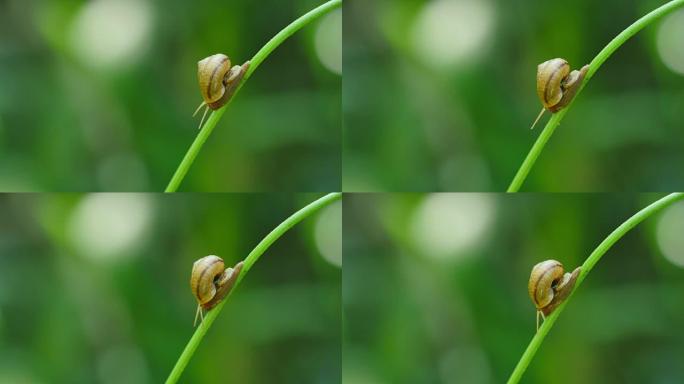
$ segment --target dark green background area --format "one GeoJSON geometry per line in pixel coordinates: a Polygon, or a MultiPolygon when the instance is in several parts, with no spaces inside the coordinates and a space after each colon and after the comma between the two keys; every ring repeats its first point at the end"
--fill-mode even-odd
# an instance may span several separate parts
{"type": "MultiPolygon", "coordinates": [[[[84,64],[75,53],[71,43],[71,28],[87,1],[24,1],[12,0],[0,2],[0,191],[162,191],[197,133],[200,118],[191,115],[202,100],[197,83],[197,61],[216,52],[226,53],[237,63],[245,62],[273,36],[292,21],[321,3],[313,0],[283,1],[149,1],[152,17],[149,45],[134,65],[101,71],[84,64]]],[[[194,163],[180,189],[188,191],[328,191],[341,189],[341,77],[324,68],[315,52],[314,37],[319,23],[315,22],[295,34],[275,51],[258,69],[232,103],[194,163]]]]}
{"type": "MultiPolygon", "coordinates": [[[[438,195],[404,194],[361,194],[344,196],[343,357],[345,383],[504,383],[535,333],[535,309],[528,295],[527,284],[532,266],[543,259],[558,259],[569,269],[578,266],[603,239],[627,218],[657,199],[659,195],[629,195],[453,194],[451,202],[485,199],[490,203],[492,218],[483,235],[475,244],[439,257],[417,245],[413,232],[417,212],[424,202],[438,195]]],[[[681,201],[646,220],[628,233],[606,253],[579,288],[542,344],[523,378],[524,383],[663,383],[684,381],[684,368],[680,362],[684,352],[684,300],[684,270],[664,258],[657,243],[656,233],[660,220],[671,208],[683,213],[681,201]]],[[[478,220],[478,213],[466,208],[461,211],[443,210],[443,217],[466,215],[461,225],[478,220]]],[[[437,229],[456,238],[463,227],[437,229]]],[[[684,233],[684,215],[680,219],[671,231],[684,233]]]]}
{"type": "MultiPolygon", "coordinates": [[[[220,255],[231,265],[244,258],[261,239],[283,220],[319,196],[313,195],[275,195],[119,194],[91,195],[0,195],[0,367],[0,383],[64,382],[75,383],[159,383],[165,379],[194,331],[192,324],[197,306],[188,284],[194,259],[210,254],[220,255]],[[90,199],[104,198],[111,202],[144,199],[151,208],[151,219],[139,245],[108,258],[99,258],[82,253],[77,239],[98,233],[100,225],[94,225],[91,231],[73,232],[72,222],[80,207],[90,199]]],[[[293,228],[276,242],[252,268],[233,294],[199,346],[181,378],[181,382],[290,383],[328,383],[341,376],[341,270],[322,259],[315,243],[314,232],[318,215],[313,215],[293,228]]]]}
{"type": "MultiPolygon", "coordinates": [[[[528,129],[541,108],[535,89],[537,64],[554,57],[565,57],[574,69],[587,63],[614,37],[637,19],[665,2],[652,0],[503,1],[489,0],[494,15],[490,37],[480,47],[482,55],[463,65],[438,69],[425,63],[412,43],[412,31],[423,7],[434,2],[403,0],[379,0],[375,1],[346,1],[344,11],[344,169],[343,185],[345,191],[501,191],[505,190],[549,117],[548,112],[534,131],[528,129]]],[[[667,191],[684,189],[684,77],[666,68],[658,53],[655,43],[660,21],[649,26],[627,42],[601,67],[582,92],[542,153],[522,189],[530,191],[588,192],[601,191],[667,191]]],[[[443,25],[433,25],[437,31],[458,20],[443,20],[443,25]]],[[[471,36],[453,36],[467,39],[471,36]]]]}

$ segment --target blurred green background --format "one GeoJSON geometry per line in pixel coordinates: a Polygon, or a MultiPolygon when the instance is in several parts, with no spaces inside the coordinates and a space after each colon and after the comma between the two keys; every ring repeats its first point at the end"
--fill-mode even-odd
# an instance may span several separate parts
{"type": "MultiPolygon", "coordinates": [[[[192,334],[196,303],[188,287],[193,260],[212,253],[221,256],[231,266],[244,257],[263,237],[287,217],[319,196],[311,195],[119,194],[47,194],[39,195],[0,195],[0,374],[0,383],[158,383],[164,381],[192,334]]],[[[341,376],[341,202],[336,202],[298,224],[271,246],[243,280],[199,346],[181,378],[181,382],[284,383],[332,383],[341,376]]]]}
{"type": "MultiPolygon", "coordinates": [[[[197,61],[218,51],[229,55],[235,64],[244,62],[291,21],[323,2],[322,0],[266,1],[99,0],[95,1],[0,1],[0,191],[162,191],[195,137],[200,118],[191,115],[202,100],[197,83],[197,61]]],[[[262,64],[230,106],[190,170],[180,190],[201,191],[317,191],[341,190],[341,13],[339,9],[293,35],[262,64]]]]}
{"type": "MultiPolygon", "coordinates": [[[[558,259],[568,268],[579,266],[590,253],[617,225],[662,195],[470,194],[363,194],[344,197],[343,352],[344,384],[397,383],[504,383],[535,333],[535,309],[528,295],[527,285],[532,266],[543,259],[558,259]]],[[[526,383],[684,383],[684,332],[684,236],[684,202],[679,201],[644,222],[623,237],[607,252],[573,296],[531,363],[522,381],[526,383]]]]}
{"type": "MultiPolygon", "coordinates": [[[[343,87],[344,191],[504,191],[550,116],[548,112],[534,131],[528,129],[542,107],[535,92],[536,65],[553,57],[565,57],[574,69],[590,61],[609,41],[638,18],[667,2],[663,0],[552,1],[454,0],[417,1],[407,0],[346,1],[343,44],[345,75],[343,87]]],[[[620,48],[600,69],[580,95],[539,158],[522,190],[538,191],[667,191],[684,189],[684,9],[646,28],[620,48]]]]}

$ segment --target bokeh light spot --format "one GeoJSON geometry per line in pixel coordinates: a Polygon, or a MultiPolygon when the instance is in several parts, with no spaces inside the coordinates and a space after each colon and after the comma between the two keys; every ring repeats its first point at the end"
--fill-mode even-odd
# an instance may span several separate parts
{"type": "Polygon", "coordinates": [[[82,200],[76,208],[70,220],[70,239],[79,253],[85,257],[97,260],[110,260],[128,257],[131,251],[136,248],[144,237],[151,222],[152,208],[150,199],[144,194],[129,194],[100,193],[89,195],[82,200]]]}
{"type": "Polygon", "coordinates": [[[342,203],[338,201],[325,208],[319,215],[315,227],[315,242],[318,249],[325,260],[334,265],[340,267],[342,266],[342,203]]]}
{"type": "Polygon", "coordinates": [[[468,194],[438,193],[428,195],[417,208],[414,214],[411,232],[414,243],[418,249],[428,256],[438,259],[455,259],[462,256],[461,252],[470,249],[479,242],[492,222],[494,211],[494,203],[489,195],[469,193],[468,194]]]}
{"type": "Polygon", "coordinates": [[[332,72],[338,74],[342,74],[342,12],[338,10],[330,13],[321,20],[315,33],[315,50],[317,55],[323,66],[332,72]]]}
{"type": "Polygon", "coordinates": [[[133,64],[147,47],[150,37],[152,13],[149,5],[141,0],[98,0],[84,3],[72,26],[71,33],[71,42],[76,55],[84,64],[97,69],[111,69],[123,67],[133,64]]]}
{"type": "Polygon", "coordinates": [[[680,267],[684,268],[684,202],[679,202],[667,209],[663,214],[658,222],[657,229],[657,240],[659,248],[667,260],[680,267]]]}
{"type": "Polygon", "coordinates": [[[681,75],[684,75],[684,10],[679,10],[666,17],[660,26],[657,35],[657,46],[658,52],[664,64],[671,70],[681,75]]]}
{"type": "Polygon", "coordinates": [[[412,41],[415,52],[427,65],[439,68],[449,67],[470,61],[479,55],[492,32],[494,21],[494,10],[489,1],[483,0],[438,0],[427,3],[417,17],[412,32],[412,41]]]}

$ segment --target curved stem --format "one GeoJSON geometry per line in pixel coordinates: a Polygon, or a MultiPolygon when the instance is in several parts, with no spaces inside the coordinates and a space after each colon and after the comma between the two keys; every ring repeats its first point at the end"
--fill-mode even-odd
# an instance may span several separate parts
{"type": "Polygon", "coordinates": [[[175,192],[186,175],[189,169],[202,147],[225,112],[226,108],[251,75],[268,56],[281,44],[288,38],[297,31],[332,10],[341,6],[343,0],[330,0],[301,16],[283,29],[267,42],[253,57],[244,78],[228,102],[222,107],[215,111],[213,111],[204,125],[201,129],[174,173],[168,185],[164,192],[175,192]]]}
{"type": "Polygon", "coordinates": [[[605,46],[596,56],[589,65],[589,69],[585,79],[571,102],[568,106],[552,116],[544,128],[517,172],[506,192],[517,192],[526,178],[539,155],[568,110],[571,108],[572,104],[584,87],[603,63],[623,44],[631,37],[648,25],[652,23],[661,17],[684,5],[684,0],[672,0],[647,14],[639,19],[623,31],[605,46]]]}
{"type": "Polygon", "coordinates": [[[333,202],[341,198],[341,193],[330,193],[316,200],[293,214],[280,224],[258,243],[255,247],[244,260],[244,265],[234,285],[231,290],[223,301],[217,305],[214,309],[210,310],[196,330],[180,356],[166,381],[167,384],[176,383],[179,379],[187,364],[214,321],[221,311],[228,299],[254,264],[271,245],[291,228],[299,222],[333,202]]]}
{"type": "Polygon", "coordinates": [[[672,193],[656,201],[638,212],[624,222],[602,241],[584,262],[574,289],[566,300],[549,316],[547,316],[544,322],[532,339],[524,353],[518,362],[508,381],[509,384],[514,383],[518,383],[537,351],[546,336],[565,307],[588,274],[605,253],[622,237],[629,231],[644,220],[655,213],[678,200],[684,198],[684,193],[672,193]]]}

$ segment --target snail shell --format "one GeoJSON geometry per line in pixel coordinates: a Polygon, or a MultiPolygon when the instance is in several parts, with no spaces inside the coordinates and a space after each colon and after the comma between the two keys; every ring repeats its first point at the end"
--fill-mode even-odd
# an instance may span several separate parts
{"type": "Polygon", "coordinates": [[[218,304],[230,291],[238,277],[243,265],[243,261],[236,264],[234,268],[226,268],[223,259],[214,255],[210,255],[197,260],[193,265],[190,282],[192,292],[202,309],[209,310],[218,304]]]}
{"type": "Polygon", "coordinates": [[[200,91],[205,104],[213,110],[215,110],[226,104],[232,96],[249,68],[250,62],[248,61],[241,66],[237,65],[231,67],[231,62],[228,56],[221,54],[214,54],[198,62],[198,76],[200,91]]]}
{"type": "Polygon", "coordinates": [[[554,260],[546,260],[537,264],[533,267],[528,285],[528,292],[537,310],[547,316],[565,300],[572,291],[581,270],[581,267],[576,268],[572,273],[566,273],[561,262],[554,260]]]}
{"type": "Polygon", "coordinates": [[[580,86],[589,68],[588,64],[584,66],[579,70],[570,71],[570,67],[567,61],[561,58],[554,58],[538,65],[537,72],[537,94],[545,109],[553,113],[559,111],[570,103],[580,86]]]}

